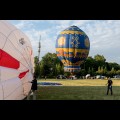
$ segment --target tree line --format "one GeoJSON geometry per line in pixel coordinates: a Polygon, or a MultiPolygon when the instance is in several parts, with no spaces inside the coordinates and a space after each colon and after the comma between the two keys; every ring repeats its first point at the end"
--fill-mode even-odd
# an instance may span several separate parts
{"type": "MultiPolygon", "coordinates": [[[[120,65],[118,63],[114,62],[107,62],[104,56],[98,54],[93,57],[89,56],[87,58],[84,62],[84,63],[80,65],[81,70],[77,73],[75,74],[80,77],[81,76],[85,76],[86,74],[90,74],[91,76],[102,75],[107,77],[109,77],[107,76],[112,77],[117,74],[118,75],[120,75],[120,65]]],[[[58,58],[56,54],[57,53],[48,53],[44,55],[40,61],[39,60],[37,56],[34,57],[35,69],[35,73],[38,78],[44,78],[46,76],[48,78],[56,78],[57,75],[61,74],[67,76],[71,75],[70,74],[69,72],[64,72],[64,66],[60,60],[58,58]]]]}

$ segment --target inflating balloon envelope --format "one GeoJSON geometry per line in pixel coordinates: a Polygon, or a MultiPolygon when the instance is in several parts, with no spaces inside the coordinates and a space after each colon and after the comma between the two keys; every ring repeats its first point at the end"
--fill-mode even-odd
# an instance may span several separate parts
{"type": "Polygon", "coordinates": [[[33,79],[34,65],[33,52],[31,44],[29,38],[22,32],[14,26],[9,23],[6,21],[1,20],[0,23],[0,100],[17,100],[24,99],[28,94],[31,88],[31,83],[28,81],[32,81],[33,79]]]}
{"type": "Polygon", "coordinates": [[[57,38],[56,43],[56,53],[58,57],[64,65],[64,71],[74,73],[80,71],[80,66],[86,59],[89,53],[90,46],[90,42],[88,36],[84,33],[86,32],[84,32],[76,26],[70,26],[70,27],[66,29],[61,32],[60,33],[57,38]]]}

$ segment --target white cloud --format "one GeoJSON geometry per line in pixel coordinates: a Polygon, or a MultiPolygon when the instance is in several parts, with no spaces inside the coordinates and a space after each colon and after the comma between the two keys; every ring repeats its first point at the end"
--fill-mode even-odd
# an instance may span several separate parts
{"type": "Polygon", "coordinates": [[[35,55],[37,55],[38,44],[39,38],[40,33],[42,37],[41,42],[42,47],[41,48],[41,58],[45,53],[50,52],[55,52],[55,42],[57,38],[57,35],[63,30],[72,25],[76,25],[77,26],[87,34],[90,40],[90,51],[89,55],[90,55],[94,57],[94,55],[99,54],[104,55],[108,62],[111,61],[115,62],[120,63],[119,50],[120,52],[120,20],[44,20],[46,21],[40,20],[22,20],[15,24],[15,25],[20,29],[30,38],[34,51],[35,55]],[[52,26],[47,28],[47,25],[49,24],[52,26]],[[38,28],[39,25],[43,27],[38,28]]]}

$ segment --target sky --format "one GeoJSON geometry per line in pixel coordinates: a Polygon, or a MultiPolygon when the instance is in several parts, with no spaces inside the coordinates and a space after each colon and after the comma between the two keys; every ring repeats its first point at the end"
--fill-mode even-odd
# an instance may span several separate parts
{"type": "Polygon", "coordinates": [[[34,53],[34,57],[38,55],[38,44],[41,34],[41,43],[40,56],[40,60],[46,53],[50,52],[51,53],[56,53],[55,48],[56,39],[60,32],[69,27],[73,25],[77,26],[78,27],[86,33],[89,38],[90,42],[90,48],[89,55],[87,56],[92,56],[94,59],[94,56],[98,54],[102,55],[106,58],[106,62],[115,62],[119,64],[120,64],[120,20],[8,20],[11,24],[15,25],[15,26],[26,34],[30,40],[33,48],[34,53]]]}

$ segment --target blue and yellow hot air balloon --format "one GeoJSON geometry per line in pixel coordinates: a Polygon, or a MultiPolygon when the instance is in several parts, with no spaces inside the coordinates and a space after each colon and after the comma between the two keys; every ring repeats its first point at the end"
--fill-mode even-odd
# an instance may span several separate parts
{"type": "Polygon", "coordinates": [[[86,32],[84,32],[76,26],[71,26],[61,32],[60,33],[57,38],[56,43],[56,53],[58,57],[64,65],[64,70],[65,72],[69,72],[74,73],[80,71],[80,66],[86,59],[89,53],[90,47],[90,42],[88,36],[84,33],[86,32]]]}

